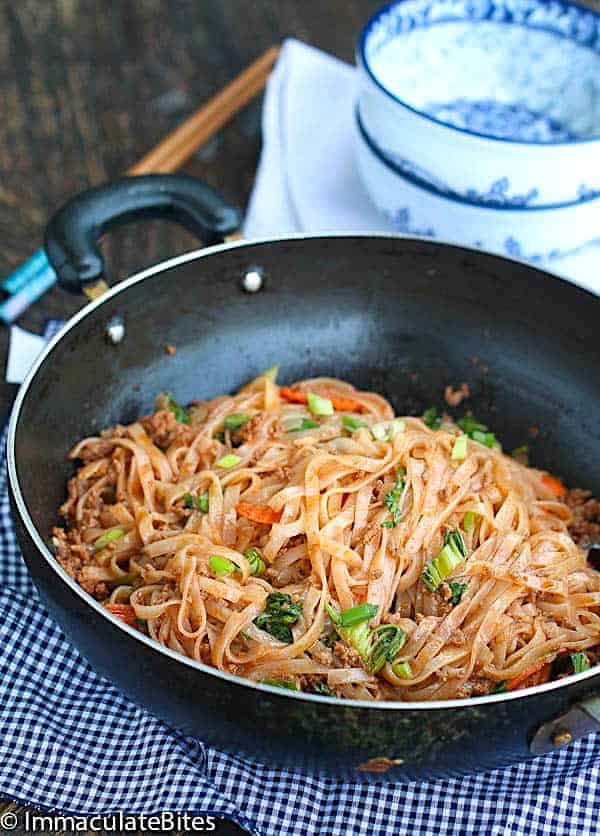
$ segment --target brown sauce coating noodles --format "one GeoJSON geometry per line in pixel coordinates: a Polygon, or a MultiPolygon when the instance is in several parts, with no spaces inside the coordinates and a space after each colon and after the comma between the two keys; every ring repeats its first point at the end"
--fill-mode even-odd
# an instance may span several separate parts
{"type": "Polygon", "coordinates": [[[233,396],[193,404],[187,412],[163,397],[158,412],[126,427],[119,426],[78,443],[70,455],[81,462],[62,509],[67,525],[54,531],[58,560],[77,581],[118,615],[178,653],[252,680],[283,682],[290,687],[358,699],[433,700],[484,694],[499,688],[525,687],[548,678],[551,663],[562,654],[586,651],[600,643],[600,578],[569,534],[570,509],[546,486],[544,474],[467,437],[449,420],[433,431],[415,416],[396,420],[390,404],[378,394],[359,391],[339,380],[323,378],[303,381],[287,389],[262,376],[233,396]],[[339,625],[339,614],[368,603],[372,608],[353,610],[358,624],[339,625]],[[454,532],[454,545],[447,552],[448,534],[454,532]],[[433,572],[435,589],[423,579],[433,572]]]}

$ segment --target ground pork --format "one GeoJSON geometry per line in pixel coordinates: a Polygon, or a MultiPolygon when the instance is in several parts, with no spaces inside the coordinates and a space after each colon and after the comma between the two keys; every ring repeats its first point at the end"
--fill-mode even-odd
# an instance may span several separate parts
{"type": "Polygon", "coordinates": [[[56,526],[53,530],[53,543],[55,547],[57,560],[67,573],[76,580],[79,585],[88,593],[101,600],[108,596],[108,589],[105,582],[101,581],[91,580],[85,577],[84,569],[90,562],[90,554],[86,546],[82,543],[80,532],[74,529],[68,531],[56,526]]]}
{"type": "Polygon", "coordinates": [[[572,511],[572,520],[569,526],[569,532],[577,544],[584,548],[600,542],[600,501],[592,497],[590,491],[576,488],[567,491],[564,497],[564,501],[572,511]]]}
{"type": "Polygon", "coordinates": [[[362,662],[360,656],[356,650],[350,647],[343,642],[338,641],[334,643],[334,652],[335,656],[342,666],[351,668],[362,667],[362,662]]]}
{"type": "Polygon", "coordinates": [[[255,439],[267,417],[265,413],[258,413],[239,428],[236,432],[236,439],[239,439],[243,443],[252,443],[255,439]]]}
{"type": "Polygon", "coordinates": [[[333,654],[332,650],[326,647],[318,641],[309,650],[311,657],[320,664],[328,666],[333,666],[333,654]]]}
{"type": "Polygon", "coordinates": [[[485,695],[491,691],[495,684],[494,682],[485,678],[476,678],[471,680],[470,680],[459,687],[456,694],[457,698],[466,698],[485,695]]]}
{"type": "Polygon", "coordinates": [[[189,425],[177,421],[174,413],[170,410],[160,410],[155,413],[141,419],[140,422],[146,432],[154,444],[161,449],[166,450],[176,439],[183,444],[189,444],[193,440],[194,434],[189,425]]]}

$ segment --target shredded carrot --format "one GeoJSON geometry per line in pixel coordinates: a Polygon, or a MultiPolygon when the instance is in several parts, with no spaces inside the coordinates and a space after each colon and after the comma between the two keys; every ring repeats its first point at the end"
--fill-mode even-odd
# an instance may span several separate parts
{"type": "Polygon", "coordinates": [[[542,484],[552,492],[557,498],[561,498],[566,492],[566,488],[558,478],[546,472],[541,478],[542,484]]]}
{"type": "Polygon", "coordinates": [[[511,691],[541,684],[549,680],[551,668],[551,664],[542,659],[526,671],[508,680],[506,687],[507,691],[511,691]]]}
{"type": "Polygon", "coordinates": [[[128,604],[109,603],[105,605],[107,610],[108,610],[129,625],[133,625],[135,620],[135,612],[132,606],[128,604]]]}
{"type": "MultiPolygon", "coordinates": [[[[333,406],[336,411],[353,412],[361,412],[365,411],[363,405],[353,399],[329,395],[326,393],[320,395],[330,400],[333,406]]],[[[304,392],[300,390],[287,387],[280,387],[279,392],[281,397],[285,400],[289,402],[306,404],[308,400],[308,393],[304,392]]]]}
{"type": "Polygon", "coordinates": [[[242,502],[237,504],[236,510],[239,515],[245,517],[253,522],[271,525],[280,521],[281,515],[281,511],[276,511],[267,505],[260,505],[242,502]]]}

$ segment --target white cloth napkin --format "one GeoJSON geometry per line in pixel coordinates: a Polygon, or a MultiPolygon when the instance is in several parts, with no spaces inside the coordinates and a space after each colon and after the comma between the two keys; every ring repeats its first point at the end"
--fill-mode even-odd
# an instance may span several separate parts
{"type": "MultiPolygon", "coordinates": [[[[358,89],[358,80],[355,68],[299,41],[287,40],[267,85],[263,114],[263,149],[244,227],[246,238],[257,238],[297,232],[395,232],[393,226],[375,208],[363,186],[355,163],[353,143],[353,112],[358,89]]],[[[599,209],[599,241],[542,267],[596,292],[600,292],[600,213],[599,209]]]]}

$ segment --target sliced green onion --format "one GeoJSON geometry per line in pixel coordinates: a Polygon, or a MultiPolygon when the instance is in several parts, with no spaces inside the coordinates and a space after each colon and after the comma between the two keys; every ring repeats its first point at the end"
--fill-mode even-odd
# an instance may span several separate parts
{"type": "Polygon", "coordinates": [[[469,532],[475,524],[477,515],[474,511],[467,511],[464,516],[463,525],[465,532],[469,532]]]}
{"type": "Polygon", "coordinates": [[[432,592],[436,592],[441,584],[466,558],[466,547],[460,531],[456,530],[451,532],[447,532],[444,538],[443,547],[439,554],[432,560],[427,562],[421,577],[426,587],[432,592]]]}
{"type": "Polygon", "coordinates": [[[456,440],[453,447],[451,457],[452,460],[462,460],[466,458],[467,452],[467,435],[460,435],[456,440]]]}
{"type": "Polygon", "coordinates": [[[375,628],[372,632],[372,636],[374,643],[368,658],[367,667],[369,673],[376,674],[382,669],[386,662],[393,662],[406,640],[406,634],[401,628],[393,624],[386,624],[375,628]]]}
{"type": "Polygon", "coordinates": [[[455,582],[449,581],[449,587],[451,591],[450,603],[454,606],[458,605],[460,602],[464,593],[468,587],[468,583],[464,582],[455,582]]]}
{"type": "Polygon", "coordinates": [[[259,550],[255,547],[249,547],[244,553],[247,560],[250,565],[251,573],[253,575],[260,575],[264,572],[266,567],[259,550]]]}
{"type": "Polygon", "coordinates": [[[245,414],[235,413],[226,417],[224,421],[224,425],[225,429],[230,430],[234,430],[238,429],[246,423],[251,420],[251,416],[245,414]]]}
{"type": "Polygon", "coordinates": [[[192,494],[188,492],[186,492],[183,496],[184,505],[185,507],[190,509],[194,508],[194,498],[192,494]]]}
{"type": "Polygon", "coordinates": [[[570,653],[570,657],[574,672],[575,674],[581,673],[587,670],[591,667],[589,659],[585,652],[570,653]]]}
{"type": "Polygon", "coordinates": [[[465,416],[457,421],[458,426],[462,429],[464,433],[472,437],[473,433],[477,432],[484,433],[488,430],[487,426],[478,421],[471,416],[465,416]]]}
{"type": "Polygon", "coordinates": [[[334,409],[331,400],[319,396],[313,393],[309,392],[307,396],[308,409],[314,416],[329,416],[334,414],[334,409]]]}
{"type": "Polygon", "coordinates": [[[222,577],[230,574],[234,572],[238,569],[237,565],[228,559],[218,555],[214,555],[209,558],[209,563],[210,567],[217,577],[222,577]]]}
{"type": "Polygon", "coordinates": [[[316,422],[310,419],[304,418],[298,426],[292,428],[287,432],[298,432],[318,428],[320,425],[316,422]]]}
{"type": "Polygon", "coordinates": [[[351,433],[353,433],[361,428],[366,428],[369,426],[365,422],[353,416],[347,415],[342,416],[342,422],[343,428],[351,433]]]}
{"type": "Polygon", "coordinates": [[[423,422],[430,428],[434,430],[438,430],[441,425],[441,418],[438,414],[438,409],[434,406],[426,409],[422,416],[423,422]]]}
{"type": "Polygon", "coordinates": [[[274,687],[296,691],[299,691],[300,689],[295,681],[291,680],[273,679],[262,679],[259,683],[274,687]]]}
{"type": "Polygon", "coordinates": [[[387,422],[378,422],[371,427],[371,431],[375,439],[380,441],[384,441],[387,439],[388,431],[388,426],[387,422]]]}
{"type": "Polygon", "coordinates": [[[339,625],[344,628],[353,626],[364,621],[368,621],[376,615],[378,611],[378,606],[368,603],[364,603],[343,611],[340,615],[339,625]]]}
{"type": "Polygon", "coordinates": [[[507,680],[502,680],[495,685],[488,693],[493,694],[503,693],[507,691],[507,680]]]}
{"type": "Polygon", "coordinates": [[[471,416],[465,416],[457,421],[458,426],[462,429],[465,434],[473,440],[490,448],[497,449],[501,449],[501,445],[497,440],[495,434],[489,431],[486,425],[478,421],[471,416]]]}
{"type": "Polygon", "coordinates": [[[388,434],[388,438],[391,440],[398,434],[404,431],[405,427],[404,420],[398,418],[391,421],[389,427],[388,434]]]}
{"type": "Polygon", "coordinates": [[[232,468],[238,464],[242,461],[241,457],[235,454],[227,454],[216,462],[216,466],[226,469],[232,468]]]}
{"type": "Polygon", "coordinates": [[[280,365],[276,364],[262,372],[257,376],[246,384],[243,388],[244,390],[247,389],[255,384],[259,383],[266,378],[274,382],[276,381],[280,365]]]}
{"type": "Polygon", "coordinates": [[[264,371],[257,377],[262,378],[266,378],[274,382],[276,381],[278,374],[279,368],[279,364],[275,364],[264,371]]]}
{"type": "Polygon", "coordinates": [[[408,661],[392,664],[392,670],[394,674],[400,678],[411,678],[413,674],[412,669],[408,661]]]}
{"type": "Polygon", "coordinates": [[[124,537],[125,533],[121,528],[114,528],[109,530],[102,535],[95,541],[94,546],[95,550],[100,550],[106,547],[109,543],[124,537]]]}

